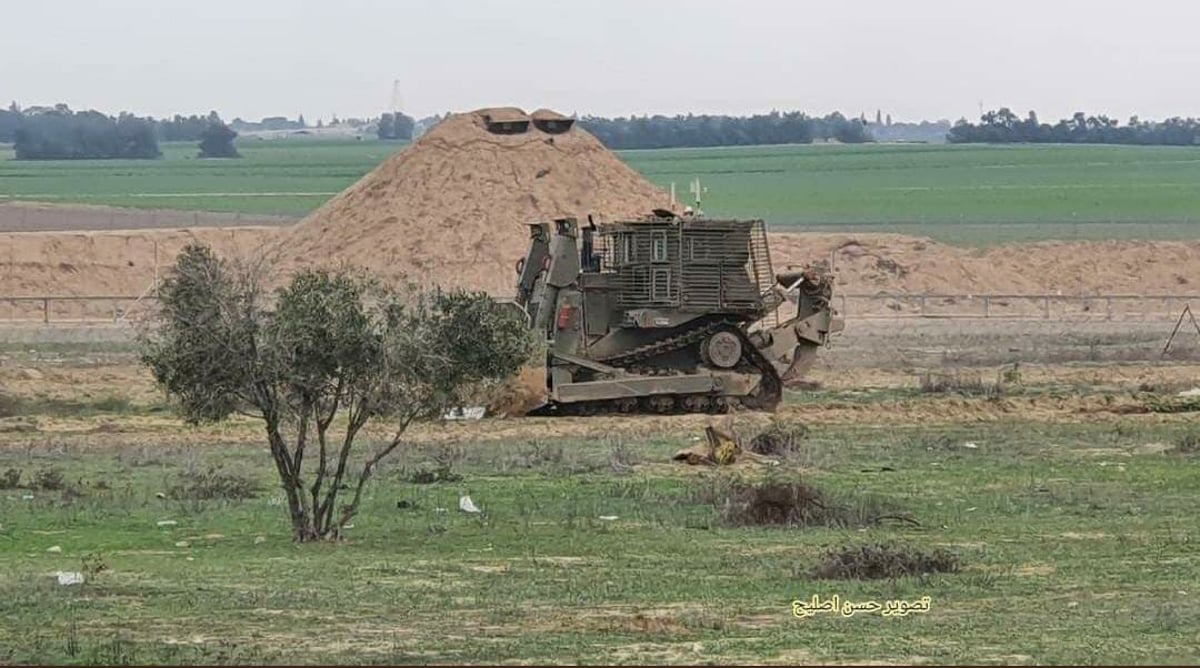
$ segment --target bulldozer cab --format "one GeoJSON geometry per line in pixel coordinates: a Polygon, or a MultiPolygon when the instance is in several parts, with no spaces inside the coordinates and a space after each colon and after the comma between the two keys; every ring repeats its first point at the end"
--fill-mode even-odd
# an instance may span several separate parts
{"type": "Polygon", "coordinates": [[[727,313],[741,318],[756,319],[778,303],[770,291],[772,273],[764,226],[761,220],[737,221],[704,220],[654,217],[645,220],[610,224],[600,228],[595,253],[598,257],[597,272],[613,274],[618,305],[632,309],[642,308],[678,310],[690,313],[727,313]]]}

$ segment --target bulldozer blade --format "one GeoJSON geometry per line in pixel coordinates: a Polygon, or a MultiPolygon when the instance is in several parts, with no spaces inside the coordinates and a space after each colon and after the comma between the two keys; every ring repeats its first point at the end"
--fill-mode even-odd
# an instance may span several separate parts
{"type": "Polygon", "coordinates": [[[796,345],[792,355],[792,360],[788,367],[781,375],[781,380],[787,385],[801,384],[805,376],[811,369],[817,358],[818,345],[802,342],[796,345]]]}

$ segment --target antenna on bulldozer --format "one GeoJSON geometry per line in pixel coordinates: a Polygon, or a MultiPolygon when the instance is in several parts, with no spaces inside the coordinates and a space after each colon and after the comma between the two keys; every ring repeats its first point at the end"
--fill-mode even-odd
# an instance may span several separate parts
{"type": "Polygon", "coordinates": [[[707,188],[702,186],[699,178],[695,178],[691,183],[689,189],[690,193],[694,195],[695,199],[695,211],[698,216],[701,211],[701,202],[703,194],[707,193],[707,188]]]}

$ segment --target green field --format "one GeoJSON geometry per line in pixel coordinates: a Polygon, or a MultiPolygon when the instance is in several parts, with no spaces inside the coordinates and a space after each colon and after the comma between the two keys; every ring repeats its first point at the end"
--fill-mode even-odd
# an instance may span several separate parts
{"type": "Polygon", "coordinates": [[[660,185],[675,182],[681,197],[691,179],[698,177],[709,190],[703,207],[709,214],[763,217],[776,227],[843,230],[854,229],[927,235],[954,242],[983,242],[1056,238],[1193,238],[1200,233],[1200,149],[1164,147],[1078,146],[840,146],[819,145],[690,150],[636,151],[623,155],[635,167],[660,185]]]}
{"type": "MultiPolygon", "coordinates": [[[[777,228],[889,231],[929,235],[948,241],[973,243],[1052,238],[1194,238],[1200,221],[1200,148],[1105,146],[1051,146],[817,145],[638,151],[621,153],[628,163],[665,188],[675,182],[680,199],[687,199],[688,184],[697,177],[708,190],[702,206],[710,215],[763,217],[777,228]]],[[[311,210],[382,161],[397,145],[368,141],[243,141],[239,144],[245,159],[237,161],[199,161],[191,144],[166,145],[162,161],[19,162],[3,159],[12,152],[0,152],[0,198],[45,200],[126,206],[301,215],[311,210]]]]}
{"type": "Polygon", "coordinates": [[[73,408],[71,421],[99,431],[8,437],[0,448],[0,471],[19,470],[23,481],[62,477],[64,488],[0,490],[0,663],[395,663],[462,662],[705,663],[709,662],[1166,663],[1196,660],[1200,578],[1197,455],[1156,451],[1146,445],[1184,443],[1187,423],[1051,424],[1018,419],[991,425],[835,425],[815,427],[800,456],[767,473],[752,467],[733,474],[666,463],[672,451],[690,442],[687,431],[635,435],[597,426],[587,437],[545,440],[535,436],[484,442],[459,435],[456,446],[411,446],[376,481],[346,544],[293,546],[258,431],[248,423],[215,430],[182,430],[158,417],[160,409],[108,400],[100,408],[73,408]],[[870,497],[902,509],[921,526],[891,523],[869,529],[729,527],[720,520],[721,491],[735,475],[806,481],[852,505],[870,497]],[[924,549],[947,548],[961,559],[961,572],[872,580],[822,580],[810,574],[827,550],[880,542],[924,549]],[[857,601],[932,598],[930,612],[901,619],[876,615],[792,617],[791,601],[816,595],[857,601]],[[243,500],[158,498],[209,465],[259,485],[257,497],[243,500]],[[460,482],[413,485],[407,477],[433,460],[451,462],[460,482]],[[79,571],[84,562],[107,567],[83,585],[57,585],[55,571],[79,571]],[[488,513],[481,519],[455,510],[464,490],[488,513]]]}
{"type": "Polygon", "coordinates": [[[242,160],[198,160],[195,144],[164,143],[162,160],[11,161],[12,150],[0,151],[0,198],[84,203],[129,207],[295,215],[299,216],[309,212],[365,174],[399,148],[398,144],[373,141],[244,141],[239,144],[242,160]]]}

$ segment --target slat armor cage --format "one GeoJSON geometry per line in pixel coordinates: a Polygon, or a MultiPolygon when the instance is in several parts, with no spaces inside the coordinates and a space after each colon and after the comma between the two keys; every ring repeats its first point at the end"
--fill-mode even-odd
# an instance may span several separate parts
{"type": "Polygon", "coordinates": [[[601,257],[600,272],[616,275],[617,304],[625,308],[672,308],[690,312],[726,312],[758,317],[777,306],[780,298],[771,289],[774,280],[763,221],[648,218],[640,221],[611,223],[600,226],[596,251],[601,257]]]}

